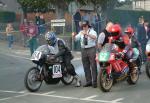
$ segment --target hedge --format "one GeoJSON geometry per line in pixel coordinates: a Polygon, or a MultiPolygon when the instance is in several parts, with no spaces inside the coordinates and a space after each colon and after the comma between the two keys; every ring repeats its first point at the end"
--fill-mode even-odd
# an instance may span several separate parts
{"type": "Polygon", "coordinates": [[[4,11],[0,11],[0,21],[1,23],[14,22],[16,19],[16,14],[14,12],[4,11]]]}

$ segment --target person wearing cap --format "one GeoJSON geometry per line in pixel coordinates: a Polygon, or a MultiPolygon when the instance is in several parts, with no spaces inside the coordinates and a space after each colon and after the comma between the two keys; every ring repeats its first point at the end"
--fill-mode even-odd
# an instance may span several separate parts
{"type": "Polygon", "coordinates": [[[85,74],[86,82],[87,83],[83,86],[86,87],[93,86],[93,88],[96,88],[97,86],[97,66],[95,58],[96,58],[96,45],[97,35],[96,31],[93,31],[95,30],[90,27],[92,26],[90,26],[88,21],[83,21],[82,24],[82,29],[77,35],[74,33],[72,33],[72,35],[75,40],[79,40],[80,38],[81,44],[81,49],[82,61],[85,74]]]}
{"type": "Polygon", "coordinates": [[[27,35],[29,38],[28,42],[29,44],[31,55],[32,55],[35,50],[36,50],[38,45],[37,44],[37,37],[38,29],[36,25],[35,25],[33,21],[29,21],[28,31],[27,35]]]}

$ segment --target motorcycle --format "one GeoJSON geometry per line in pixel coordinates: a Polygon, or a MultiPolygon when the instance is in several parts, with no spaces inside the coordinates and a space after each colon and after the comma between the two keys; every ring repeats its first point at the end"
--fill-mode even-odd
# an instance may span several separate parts
{"type": "Polygon", "coordinates": [[[150,39],[147,43],[146,48],[146,53],[147,59],[145,67],[146,69],[146,73],[149,78],[150,78],[150,39]]]}
{"type": "MultiPolygon", "coordinates": [[[[27,72],[24,80],[25,86],[29,91],[34,92],[35,92],[39,90],[41,86],[43,81],[45,81],[47,85],[48,84],[58,84],[61,80],[63,84],[68,85],[72,83],[74,79],[74,77],[68,73],[64,64],[64,63],[61,58],[57,58],[54,60],[49,61],[48,59],[49,57],[54,55],[54,52],[52,46],[51,49],[47,45],[43,45],[39,47],[38,47],[36,51],[32,54],[31,60],[36,66],[30,68],[27,72]]],[[[74,68],[73,64],[72,67],[73,68],[74,68]]]]}
{"type": "MultiPolygon", "coordinates": [[[[126,80],[128,83],[129,84],[133,85],[137,83],[139,76],[138,69],[136,63],[131,63],[133,64],[129,66],[128,63],[130,61],[124,60],[126,58],[122,58],[118,52],[118,46],[110,42],[108,43],[106,43],[100,52],[97,56],[98,61],[100,65],[100,70],[98,74],[98,81],[97,81],[99,89],[100,89],[104,92],[109,92],[111,89],[113,85],[114,84],[120,81],[126,80]]],[[[132,58],[131,61],[133,60],[132,58]]]]}

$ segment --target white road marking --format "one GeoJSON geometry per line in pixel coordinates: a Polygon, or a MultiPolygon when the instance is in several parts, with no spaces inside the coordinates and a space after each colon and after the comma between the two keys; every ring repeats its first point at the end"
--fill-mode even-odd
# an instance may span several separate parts
{"type": "Polygon", "coordinates": [[[4,98],[0,99],[0,101],[9,100],[7,99],[12,99],[12,97],[6,97],[8,98],[4,98]]]}
{"type": "Polygon", "coordinates": [[[0,92],[9,93],[20,93],[16,91],[10,91],[4,90],[0,90],[0,92]]]}
{"type": "Polygon", "coordinates": [[[27,93],[29,91],[26,90],[22,90],[24,91],[20,91],[19,93],[27,93]]]}
{"type": "Polygon", "coordinates": [[[111,103],[117,103],[125,99],[123,98],[119,98],[111,101],[113,102],[111,103]]]}
{"type": "Polygon", "coordinates": [[[19,95],[11,97],[4,98],[0,99],[0,101],[9,100],[10,99],[17,98],[29,95],[27,94],[21,94],[23,95],[19,95]]]}
{"type": "MultiPolygon", "coordinates": [[[[48,93],[51,93],[49,92],[41,94],[39,93],[29,93],[31,92],[27,93],[24,93],[24,91],[19,92],[15,91],[10,91],[0,90],[0,92],[11,93],[16,93],[21,94],[16,96],[5,98],[0,99],[0,101],[4,101],[5,100],[17,98],[28,95],[41,96],[50,97],[64,99],[74,100],[85,101],[93,102],[106,103],[122,103],[120,101],[124,99],[125,98],[120,98],[110,101],[104,100],[100,100],[92,99],[98,96],[96,95],[91,96],[84,98],[72,97],[66,96],[52,95],[48,95],[48,93]]],[[[55,91],[51,91],[51,92],[52,93],[56,92],[55,91]]]]}
{"type": "Polygon", "coordinates": [[[96,95],[92,95],[94,96],[88,96],[90,97],[83,98],[83,100],[87,100],[92,99],[98,96],[96,95]]]}
{"type": "Polygon", "coordinates": [[[49,91],[51,92],[43,93],[41,94],[46,95],[47,95],[55,93],[57,91],[49,91]]]}

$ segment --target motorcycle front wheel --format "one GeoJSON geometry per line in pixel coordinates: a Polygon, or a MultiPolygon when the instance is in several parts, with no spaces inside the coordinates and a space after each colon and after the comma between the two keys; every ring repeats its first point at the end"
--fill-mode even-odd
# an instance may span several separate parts
{"type": "Polygon", "coordinates": [[[107,68],[104,68],[100,70],[100,74],[99,72],[98,75],[97,81],[99,89],[100,89],[104,92],[109,92],[111,90],[113,83],[113,79],[109,77],[111,76],[108,76],[106,69],[107,68]]]}
{"type": "Polygon", "coordinates": [[[150,78],[150,61],[147,61],[146,64],[146,73],[149,78],[150,78]]]}
{"type": "Polygon", "coordinates": [[[41,78],[40,71],[37,67],[33,67],[31,68],[27,71],[27,72],[25,76],[24,83],[25,83],[25,87],[31,92],[35,92],[39,90],[41,86],[43,80],[41,78]]]}

